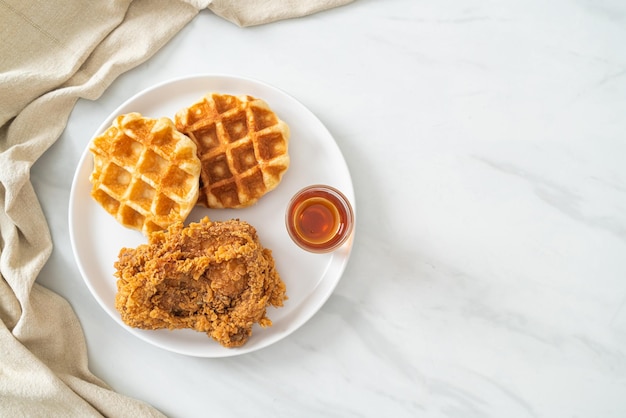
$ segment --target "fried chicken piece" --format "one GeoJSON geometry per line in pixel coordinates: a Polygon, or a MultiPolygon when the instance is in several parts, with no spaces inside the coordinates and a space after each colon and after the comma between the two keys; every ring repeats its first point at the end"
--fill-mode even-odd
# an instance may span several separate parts
{"type": "Polygon", "coordinates": [[[123,248],[115,265],[117,281],[116,309],[120,312],[122,320],[129,326],[144,329],[176,329],[187,328],[206,333],[225,347],[237,347],[243,345],[251,335],[253,324],[258,323],[263,327],[271,326],[272,322],[266,315],[266,307],[271,306],[280,307],[287,298],[285,285],[276,270],[271,251],[260,244],[255,228],[243,221],[233,220],[222,222],[212,222],[206,217],[198,223],[191,223],[187,228],[180,222],[173,225],[166,230],[152,233],[147,244],[141,245],[134,249],[123,248]]]}

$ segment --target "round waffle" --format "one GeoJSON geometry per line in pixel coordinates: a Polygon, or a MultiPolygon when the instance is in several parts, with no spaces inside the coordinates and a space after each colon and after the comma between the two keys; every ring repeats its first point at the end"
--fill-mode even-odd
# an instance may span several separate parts
{"type": "Polygon", "coordinates": [[[157,230],[164,230],[176,221],[184,221],[196,203],[199,193],[200,160],[197,156],[196,146],[192,140],[176,130],[172,121],[167,118],[152,119],[144,117],[138,113],[131,113],[118,116],[104,133],[94,138],[89,147],[94,157],[94,169],[89,178],[93,186],[91,195],[104,209],[112,215],[124,226],[142,231],[146,235],[157,230]]]}
{"type": "Polygon", "coordinates": [[[276,187],[280,182],[290,163],[288,152],[289,126],[277,116],[264,101],[247,95],[240,96],[216,93],[210,93],[191,106],[181,110],[175,116],[176,128],[192,139],[197,146],[197,150],[202,166],[200,177],[200,196],[197,203],[213,208],[240,208],[249,206],[257,202],[259,198],[276,187]]]}

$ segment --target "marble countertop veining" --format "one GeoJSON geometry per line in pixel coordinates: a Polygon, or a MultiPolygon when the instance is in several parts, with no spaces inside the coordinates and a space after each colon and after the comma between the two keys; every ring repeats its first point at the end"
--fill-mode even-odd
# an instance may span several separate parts
{"type": "Polygon", "coordinates": [[[51,228],[55,250],[38,281],[67,298],[77,313],[85,333],[91,370],[121,393],[144,400],[171,417],[241,416],[546,417],[626,417],[626,47],[626,4],[619,1],[435,2],[396,0],[381,2],[360,0],[350,5],[307,17],[242,30],[205,10],[149,61],[118,78],[99,100],[79,100],[60,139],[35,165],[31,176],[51,228]],[[90,138],[102,121],[126,99],[145,88],[169,79],[199,73],[230,74],[259,79],[284,90],[306,105],[329,129],[343,153],[354,181],[358,216],[353,254],[342,278],[331,297],[311,320],[285,339],[254,353],[222,359],[189,358],[154,347],[134,337],[110,318],[91,296],[75,265],[68,233],[68,200],[74,169],[90,138]]]}

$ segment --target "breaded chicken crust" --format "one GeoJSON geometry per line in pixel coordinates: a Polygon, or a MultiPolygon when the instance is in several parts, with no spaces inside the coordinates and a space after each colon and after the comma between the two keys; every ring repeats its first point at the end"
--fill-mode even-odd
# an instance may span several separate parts
{"type": "Polygon", "coordinates": [[[233,220],[222,222],[212,222],[206,217],[197,223],[192,223],[185,228],[181,221],[173,225],[166,231],[155,232],[150,235],[148,244],[141,245],[134,249],[122,248],[115,264],[117,282],[116,309],[120,312],[122,320],[129,326],[144,329],[175,329],[188,328],[204,332],[225,347],[241,347],[252,334],[252,327],[256,322],[262,327],[272,326],[272,321],[265,315],[268,306],[280,307],[287,298],[285,285],[276,270],[271,251],[260,244],[255,228],[243,221],[233,220]]]}

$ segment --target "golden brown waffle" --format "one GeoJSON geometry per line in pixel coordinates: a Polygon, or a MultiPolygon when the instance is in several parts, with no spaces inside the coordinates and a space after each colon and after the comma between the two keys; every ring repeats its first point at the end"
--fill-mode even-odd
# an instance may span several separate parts
{"type": "Polygon", "coordinates": [[[238,96],[216,93],[210,93],[194,104],[178,112],[175,117],[176,128],[191,138],[196,144],[202,165],[199,203],[212,208],[242,208],[256,203],[258,199],[278,185],[289,166],[290,159],[288,154],[289,126],[277,116],[264,101],[250,96],[238,96]]]}
{"type": "Polygon", "coordinates": [[[200,163],[193,141],[175,129],[173,122],[167,118],[154,119],[142,117],[140,113],[130,113],[116,118],[111,126],[101,135],[94,138],[89,147],[94,157],[94,168],[90,178],[93,185],[91,195],[104,209],[112,215],[124,226],[142,231],[146,235],[157,230],[164,230],[175,222],[184,220],[195,205],[199,194],[199,185],[200,163]]]}

